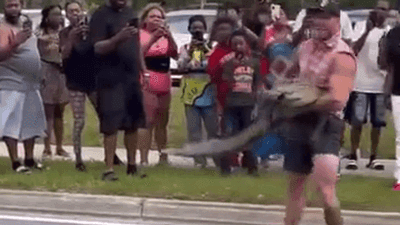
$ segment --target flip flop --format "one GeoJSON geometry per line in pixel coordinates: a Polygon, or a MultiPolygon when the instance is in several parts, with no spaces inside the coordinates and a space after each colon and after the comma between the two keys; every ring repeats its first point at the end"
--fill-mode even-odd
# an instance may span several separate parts
{"type": "Polygon", "coordinates": [[[114,171],[107,171],[109,172],[104,172],[102,175],[102,180],[105,181],[117,181],[118,179],[118,177],[116,175],[114,171]]]}

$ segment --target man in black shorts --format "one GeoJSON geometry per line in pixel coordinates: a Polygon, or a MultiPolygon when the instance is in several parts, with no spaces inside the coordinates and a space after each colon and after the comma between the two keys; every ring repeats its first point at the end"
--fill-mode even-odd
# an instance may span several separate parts
{"type": "Polygon", "coordinates": [[[282,134],[285,138],[287,145],[284,167],[289,172],[288,181],[288,198],[285,221],[285,225],[296,225],[300,223],[301,215],[306,202],[304,190],[309,177],[316,183],[317,191],[321,193],[326,223],[330,225],[338,225],[343,224],[340,212],[340,205],[336,195],[337,170],[339,163],[340,138],[344,123],[340,118],[340,114],[346,103],[353,84],[354,76],[357,66],[355,57],[351,49],[340,37],[340,12],[336,4],[331,3],[325,6],[313,8],[312,33],[312,38],[300,44],[294,64],[299,69],[299,75],[295,78],[301,82],[311,83],[325,93],[309,108],[309,112],[300,114],[286,122],[282,134]]]}
{"type": "Polygon", "coordinates": [[[145,126],[145,116],[142,101],[142,94],[140,82],[140,74],[142,69],[143,70],[138,37],[138,30],[131,21],[137,17],[133,14],[133,10],[127,6],[127,0],[109,0],[106,5],[97,10],[93,15],[90,24],[89,38],[94,44],[95,53],[98,57],[97,80],[98,102],[98,110],[100,121],[100,130],[104,135],[104,146],[105,150],[107,171],[103,173],[102,179],[111,181],[118,180],[113,170],[113,160],[116,147],[118,130],[125,130],[125,135],[124,143],[127,149],[128,157],[127,174],[132,175],[136,174],[137,170],[135,162],[136,149],[137,145],[137,129],[145,126]]]}

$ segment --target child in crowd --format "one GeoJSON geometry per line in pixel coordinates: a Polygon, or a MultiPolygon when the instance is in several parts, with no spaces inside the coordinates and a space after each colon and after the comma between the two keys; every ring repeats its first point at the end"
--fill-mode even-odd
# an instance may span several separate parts
{"type": "MultiPolygon", "coordinates": [[[[256,91],[260,88],[262,83],[260,78],[259,57],[255,57],[252,53],[245,31],[241,30],[237,30],[232,34],[229,42],[232,52],[223,57],[220,62],[224,67],[222,79],[228,86],[227,95],[224,108],[224,117],[226,121],[225,128],[226,135],[234,135],[246,128],[252,123],[251,117],[256,101],[256,91]]],[[[242,167],[247,168],[250,175],[257,175],[257,161],[251,150],[250,152],[246,145],[243,149],[242,167]]],[[[222,172],[230,173],[229,167],[227,170],[222,172]]]]}
{"type": "MultiPolygon", "coordinates": [[[[216,86],[216,91],[217,107],[219,122],[218,120],[219,133],[223,136],[225,128],[224,123],[223,110],[227,93],[228,88],[227,84],[223,81],[222,76],[224,69],[223,64],[220,63],[222,58],[228,54],[232,52],[229,42],[231,36],[236,26],[236,22],[233,18],[227,17],[219,17],[213,24],[210,35],[210,39],[218,44],[211,50],[210,56],[207,61],[207,73],[210,77],[211,83],[216,86]]],[[[228,170],[230,173],[230,168],[232,164],[239,166],[239,163],[235,154],[227,154],[222,157],[222,154],[218,164],[221,166],[221,170],[224,175],[228,170]]]]}

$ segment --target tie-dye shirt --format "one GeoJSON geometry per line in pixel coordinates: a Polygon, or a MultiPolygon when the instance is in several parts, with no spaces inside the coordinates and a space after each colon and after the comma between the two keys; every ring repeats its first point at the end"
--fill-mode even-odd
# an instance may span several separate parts
{"type": "MultiPolygon", "coordinates": [[[[325,42],[321,42],[314,39],[311,39],[302,43],[298,51],[300,71],[298,78],[298,81],[303,82],[309,82],[319,87],[327,90],[328,92],[332,93],[334,92],[330,90],[332,87],[330,83],[330,77],[333,73],[335,69],[335,65],[332,61],[337,53],[342,53],[347,54],[353,57],[355,62],[357,62],[354,54],[350,47],[340,38],[340,32],[325,42]]],[[[339,105],[332,106],[331,110],[335,112],[343,110],[346,102],[340,102],[339,105]]],[[[341,90],[349,93],[353,90],[341,90]]],[[[350,76],[354,79],[354,74],[347,74],[350,76]]]]}

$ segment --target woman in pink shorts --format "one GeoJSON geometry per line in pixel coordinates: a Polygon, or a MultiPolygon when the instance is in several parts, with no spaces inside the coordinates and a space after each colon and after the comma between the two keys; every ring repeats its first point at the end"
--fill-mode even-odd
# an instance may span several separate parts
{"type": "Polygon", "coordinates": [[[144,99],[144,106],[146,114],[148,128],[146,132],[141,138],[141,142],[145,144],[141,148],[141,164],[148,164],[148,152],[150,148],[152,139],[152,134],[154,129],[158,150],[160,153],[160,162],[167,162],[167,155],[160,150],[166,148],[167,138],[167,128],[169,113],[169,107],[171,100],[171,80],[169,70],[170,58],[178,58],[177,46],[168,28],[165,24],[165,13],[162,7],[157,4],[148,4],[144,9],[140,17],[141,21],[140,37],[141,45],[147,71],[144,75],[142,84],[144,99]]]}

